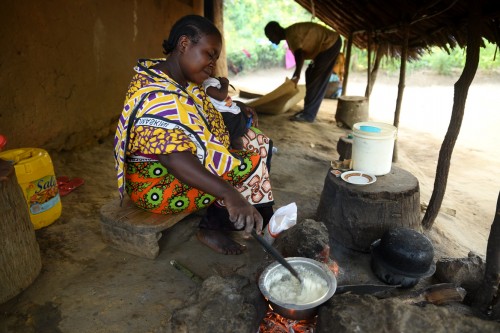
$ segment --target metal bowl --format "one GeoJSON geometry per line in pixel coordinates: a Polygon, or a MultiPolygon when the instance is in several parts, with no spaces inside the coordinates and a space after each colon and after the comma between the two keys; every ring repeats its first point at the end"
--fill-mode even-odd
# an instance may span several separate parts
{"type": "Polygon", "coordinates": [[[300,257],[291,257],[286,259],[290,264],[294,268],[300,273],[306,271],[311,273],[324,280],[326,283],[325,293],[316,299],[304,304],[297,304],[285,303],[274,297],[270,292],[271,283],[275,274],[282,274],[285,278],[287,274],[292,278],[291,273],[283,266],[279,262],[275,262],[268,266],[262,273],[259,278],[259,287],[263,295],[268,301],[275,312],[288,319],[299,320],[309,319],[313,317],[317,314],[317,308],[332,297],[337,287],[337,282],[335,276],[328,267],[324,264],[312,259],[300,257]]]}

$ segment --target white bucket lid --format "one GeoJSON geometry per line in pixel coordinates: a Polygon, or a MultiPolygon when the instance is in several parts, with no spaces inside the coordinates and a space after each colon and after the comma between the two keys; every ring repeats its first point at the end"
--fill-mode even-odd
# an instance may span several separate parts
{"type": "Polygon", "coordinates": [[[397,133],[397,129],[394,125],[378,122],[358,122],[353,125],[353,135],[355,136],[372,139],[394,139],[397,133]]]}

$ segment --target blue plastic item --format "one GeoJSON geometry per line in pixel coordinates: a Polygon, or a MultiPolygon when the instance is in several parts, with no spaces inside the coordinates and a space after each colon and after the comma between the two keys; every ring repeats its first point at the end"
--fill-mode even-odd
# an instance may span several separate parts
{"type": "Polygon", "coordinates": [[[246,128],[250,128],[252,125],[253,120],[253,116],[251,114],[247,119],[246,128]]]}
{"type": "Polygon", "coordinates": [[[377,127],[371,126],[360,126],[360,130],[367,132],[380,133],[381,131],[381,129],[377,127]]]}

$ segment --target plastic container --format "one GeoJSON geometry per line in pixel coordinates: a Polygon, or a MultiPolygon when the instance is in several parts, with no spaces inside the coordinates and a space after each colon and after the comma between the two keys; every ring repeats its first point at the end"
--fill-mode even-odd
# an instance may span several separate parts
{"type": "Polygon", "coordinates": [[[391,171],[394,144],[397,134],[397,128],[390,124],[374,122],[360,122],[353,125],[353,136],[352,155],[353,169],[357,171],[362,171],[368,174],[379,176],[387,174],[391,171]]]}
{"type": "Polygon", "coordinates": [[[55,174],[50,156],[45,150],[36,148],[21,148],[23,149],[8,150],[0,153],[0,158],[6,160],[11,161],[14,165],[17,179],[25,197],[30,215],[31,222],[36,230],[51,224],[61,216],[62,207],[55,174]]]}

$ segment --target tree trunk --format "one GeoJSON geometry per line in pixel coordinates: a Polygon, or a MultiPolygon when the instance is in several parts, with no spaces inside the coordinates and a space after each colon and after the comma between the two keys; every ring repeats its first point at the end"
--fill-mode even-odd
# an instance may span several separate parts
{"type": "Polygon", "coordinates": [[[347,128],[352,129],[354,124],[360,122],[365,122],[369,120],[369,102],[367,98],[362,96],[342,96],[338,98],[338,102],[335,117],[336,122],[338,127],[343,127],[347,128]]]}
{"type": "MultiPolygon", "coordinates": [[[[223,0],[213,0],[213,22],[223,35],[224,33],[223,7],[223,0]]],[[[227,77],[228,75],[227,55],[226,50],[226,43],[223,43],[221,51],[219,58],[216,63],[216,67],[215,72],[217,76],[222,76],[227,77]]]]}
{"type": "Polygon", "coordinates": [[[433,192],[426,212],[423,219],[422,224],[425,229],[430,229],[435,221],[443,200],[446,188],[450,165],[451,157],[460,129],[464,114],[465,105],[470,85],[474,77],[478,67],[481,39],[480,22],[480,18],[474,5],[471,5],[471,12],[473,12],[468,23],[467,44],[466,60],[463,72],[454,86],[454,101],[450,123],[440,150],[433,192]]]}
{"type": "Polygon", "coordinates": [[[348,78],[351,59],[352,53],[351,55],[352,45],[353,36],[352,33],[351,33],[347,42],[347,49],[345,59],[345,65],[344,76],[343,85],[342,96],[345,96],[347,91],[348,78]]]}
{"type": "MultiPolygon", "coordinates": [[[[472,306],[478,309],[483,313],[487,313],[493,304],[493,300],[498,298],[500,296],[498,292],[500,281],[500,192],[497,201],[496,212],[490,231],[487,248],[486,259],[486,266],[484,278],[475,296],[472,306]]],[[[497,320],[500,318],[491,318],[497,320]]],[[[498,310],[495,314],[498,315],[498,310]]]]}
{"type": "MultiPolygon", "coordinates": [[[[399,81],[397,98],[393,124],[397,128],[398,128],[403,95],[405,87],[406,64],[408,55],[409,26],[405,26],[404,37],[402,48],[401,60],[399,81]]],[[[393,162],[398,162],[397,140],[394,145],[393,158],[393,162]]]]}
{"type": "Polygon", "coordinates": [[[368,32],[367,39],[367,85],[365,91],[365,97],[369,100],[369,96],[368,92],[372,90],[371,86],[372,82],[371,78],[372,64],[372,60],[371,46],[372,48],[371,41],[371,34],[372,33],[368,32]]]}
{"type": "Polygon", "coordinates": [[[38,275],[41,269],[41,260],[39,248],[35,235],[33,224],[31,222],[26,201],[17,180],[13,167],[10,162],[0,159],[0,214],[1,218],[0,225],[0,304],[12,298],[29,286],[38,275]]]}
{"type": "Polygon", "coordinates": [[[382,236],[386,231],[396,227],[405,227],[420,231],[420,196],[418,179],[407,171],[393,165],[390,173],[378,178],[375,183],[366,186],[362,186],[350,184],[328,171],[317,210],[316,220],[324,223],[328,229],[331,241],[350,249],[363,252],[369,252],[371,243],[382,236]]]}
{"type": "Polygon", "coordinates": [[[367,91],[365,92],[365,96],[369,98],[371,94],[374,85],[376,81],[381,60],[383,55],[382,48],[378,44],[374,63],[370,78],[370,83],[367,87],[367,91]]]}

